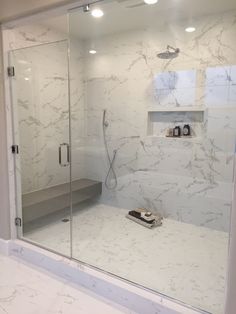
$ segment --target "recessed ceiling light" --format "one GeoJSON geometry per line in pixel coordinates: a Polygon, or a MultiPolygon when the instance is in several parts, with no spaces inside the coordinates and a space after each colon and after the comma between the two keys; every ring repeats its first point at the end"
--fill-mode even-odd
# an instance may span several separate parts
{"type": "Polygon", "coordinates": [[[190,33],[195,31],[197,29],[194,27],[187,27],[185,30],[185,31],[190,33]]]}
{"type": "Polygon", "coordinates": [[[91,12],[92,16],[96,18],[100,18],[101,17],[104,15],[103,11],[100,9],[93,9],[91,12]]]}
{"type": "Polygon", "coordinates": [[[88,51],[90,52],[88,53],[92,54],[96,54],[97,52],[97,51],[92,49],[88,51]]]}
{"type": "Polygon", "coordinates": [[[155,4],[159,1],[157,0],[144,0],[145,3],[149,5],[154,4],[155,4]]]}

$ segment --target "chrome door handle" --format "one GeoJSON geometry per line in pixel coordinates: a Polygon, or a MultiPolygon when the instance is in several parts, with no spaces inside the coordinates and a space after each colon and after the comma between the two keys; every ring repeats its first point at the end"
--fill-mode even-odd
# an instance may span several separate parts
{"type": "Polygon", "coordinates": [[[68,143],[63,143],[59,145],[59,163],[61,167],[65,167],[69,165],[70,163],[70,147],[68,143]],[[64,146],[65,148],[65,145],[67,150],[66,154],[67,158],[66,156],[66,161],[63,162],[62,159],[62,150],[64,146]]]}
{"type": "Polygon", "coordinates": [[[69,166],[70,163],[70,147],[68,143],[66,143],[67,149],[67,162],[69,166]]]}

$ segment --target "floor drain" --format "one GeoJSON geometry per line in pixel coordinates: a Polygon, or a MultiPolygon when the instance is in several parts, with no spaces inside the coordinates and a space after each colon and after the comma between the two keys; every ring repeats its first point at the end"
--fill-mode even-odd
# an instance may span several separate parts
{"type": "Polygon", "coordinates": [[[70,219],[64,218],[66,219],[62,219],[62,222],[66,222],[65,223],[70,221],[68,220],[70,219]]]}

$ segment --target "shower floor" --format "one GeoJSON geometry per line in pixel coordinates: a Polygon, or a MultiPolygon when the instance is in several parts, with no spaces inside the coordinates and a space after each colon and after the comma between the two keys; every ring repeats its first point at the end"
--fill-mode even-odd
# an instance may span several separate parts
{"type": "MultiPolygon", "coordinates": [[[[150,230],[125,218],[127,210],[92,202],[84,204],[75,212],[73,220],[73,257],[77,259],[134,282],[196,307],[200,308],[215,314],[222,314],[224,305],[224,292],[228,246],[228,233],[213,230],[184,223],[169,219],[165,219],[162,227],[150,230]]],[[[64,254],[69,254],[69,223],[63,223],[61,217],[57,216],[53,221],[47,218],[31,225],[31,230],[24,233],[24,237],[64,254]]]]}

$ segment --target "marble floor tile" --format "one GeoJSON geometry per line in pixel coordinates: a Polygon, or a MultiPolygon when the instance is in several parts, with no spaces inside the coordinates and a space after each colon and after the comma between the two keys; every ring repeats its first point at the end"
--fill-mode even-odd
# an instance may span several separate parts
{"type": "MultiPolygon", "coordinates": [[[[165,219],[162,227],[150,230],[125,218],[127,210],[97,203],[88,203],[76,208],[73,219],[73,257],[79,260],[166,295],[198,308],[217,314],[223,314],[228,244],[228,233],[184,223],[169,219],[165,219]]],[[[47,223],[44,219],[43,224],[34,224],[33,228],[23,236],[44,246],[60,252],[68,252],[70,244],[64,223],[58,218],[47,223]]]]}
{"type": "Polygon", "coordinates": [[[82,288],[71,284],[48,273],[28,265],[14,258],[0,255],[0,314],[75,314],[92,314],[96,313],[115,314],[127,313],[132,314],[133,312],[104,299],[96,297],[96,296],[82,288]]]}

